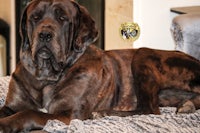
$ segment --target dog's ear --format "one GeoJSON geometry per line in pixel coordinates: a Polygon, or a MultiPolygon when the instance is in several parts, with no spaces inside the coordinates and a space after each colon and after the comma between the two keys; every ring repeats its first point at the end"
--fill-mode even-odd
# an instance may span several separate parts
{"type": "Polygon", "coordinates": [[[85,50],[88,45],[96,41],[97,37],[98,37],[98,33],[97,29],[95,25],[95,21],[93,19],[90,15],[88,11],[83,7],[79,5],[76,3],[75,2],[75,6],[77,6],[78,12],[78,18],[76,18],[80,21],[78,21],[78,25],[77,29],[78,29],[76,32],[75,39],[73,45],[75,52],[81,52],[85,50]]]}
{"type": "Polygon", "coordinates": [[[19,31],[20,29],[21,41],[21,50],[24,51],[28,50],[30,47],[28,36],[27,29],[27,23],[26,25],[27,19],[27,10],[28,6],[26,7],[25,8],[22,14],[20,23],[20,27],[19,31]]]}

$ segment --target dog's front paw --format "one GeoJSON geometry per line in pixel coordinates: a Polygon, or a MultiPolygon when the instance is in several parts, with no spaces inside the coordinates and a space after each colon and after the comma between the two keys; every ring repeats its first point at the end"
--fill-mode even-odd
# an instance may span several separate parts
{"type": "Polygon", "coordinates": [[[196,110],[195,105],[192,103],[194,102],[192,102],[189,100],[182,105],[182,106],[177,109],[177,113],[194,113],[196,110]]]}

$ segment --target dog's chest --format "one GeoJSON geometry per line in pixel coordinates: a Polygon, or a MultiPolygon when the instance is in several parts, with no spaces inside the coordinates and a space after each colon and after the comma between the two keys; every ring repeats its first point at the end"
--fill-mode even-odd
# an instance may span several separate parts
{"type": "Polygon", "coordinates": [[[51,101],[54,93],[54,88],[56,88],[52,85],[48,85],[44,87],[42,93],[42,104],[41,102],[42,106],[43,107],[38,108],[38,111],[45,112],[43,113],[48,113],[48,108],[51,101]]]}

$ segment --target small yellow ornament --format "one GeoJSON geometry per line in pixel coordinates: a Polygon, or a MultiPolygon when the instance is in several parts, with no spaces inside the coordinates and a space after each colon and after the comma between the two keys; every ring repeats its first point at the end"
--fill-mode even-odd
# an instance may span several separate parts
{"type": "Polygon", "coordinates": [[[123,39],[129,41],[133,41],[133,42],[139,38],[140,33],[140,29],[138,24],[133,22],[126,22],[122,24],[121,25],[120,30],[120,34],[122,38],[123,39]]]}

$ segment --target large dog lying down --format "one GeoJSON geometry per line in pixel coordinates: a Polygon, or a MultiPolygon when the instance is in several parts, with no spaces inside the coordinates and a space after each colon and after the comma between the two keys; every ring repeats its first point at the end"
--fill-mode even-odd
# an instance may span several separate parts
{"type": "Polygon", "coordinates": [[[69,124],[70,120],[77,118],[80,119],[90,119],[95,111],[98,115],[115,115],[124,116],[138,114],[159,114],[159,106],[178,106],[177,112],[188,113],[200,108],[200,62],[197,60],[181,52],[175,52],[156,50],[146,48],[125,50],[107,51],[103,51],[91,45],[97,38],[97,31],[95,27],[95,23],[85,9],[73,1],[67,0],[34,0],[27,6],[22,17],[21,24],[21,34],[23,42],[21,48],[20,62],[12,76],[9,87],[9,90],[5,105],[0,111],[0,129],[4,132],[17,132],[23,130],[41,129],[49,119],[57,119],[69,124]]]}

